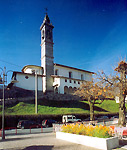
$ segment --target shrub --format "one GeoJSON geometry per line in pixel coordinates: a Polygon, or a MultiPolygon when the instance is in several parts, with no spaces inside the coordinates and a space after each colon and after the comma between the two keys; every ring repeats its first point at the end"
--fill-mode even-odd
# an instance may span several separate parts
{"type": "Polygon", "coordinates": [[[110,128],[105,126],[99,125],[100,126],[96,126],[88,125],[86,126],[82,124],[67,124],[69,125],[64,125],[61,127],[62,131],[62,132],[75,134],[84,135],[96,137],[103,138],[107,138],[112,137],[112,132],[110,128]]]}

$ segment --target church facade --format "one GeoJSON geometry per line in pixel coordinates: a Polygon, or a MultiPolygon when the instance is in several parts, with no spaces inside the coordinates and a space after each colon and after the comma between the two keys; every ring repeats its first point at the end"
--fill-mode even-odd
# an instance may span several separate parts
{"type": "Polygon", "coordinates": [[[40,28],[41,34],[41,66],[30,65],[24,66],[21,72],[18,72],[14,71],[12,77],[12,81],[13,87],[14,86],[29,90],[34,90],[36,85],[34,84],[37,84],[37,87],[38,91],[43,91],[44,93],[48,92],[52,92],[62,94],[69,94],[73,93],[73,91],[80,87],[81,84],[85,81],[90,81],[92,78],[93,72],[88,71],[72,67],[54,63],[53,48],[53,30],[54,26],[50,23],[50,20],[47,14],[46,14],[42,24],[40,28]],[[15,82],[13,82],[13,81],[17,81],[15,82]]]}

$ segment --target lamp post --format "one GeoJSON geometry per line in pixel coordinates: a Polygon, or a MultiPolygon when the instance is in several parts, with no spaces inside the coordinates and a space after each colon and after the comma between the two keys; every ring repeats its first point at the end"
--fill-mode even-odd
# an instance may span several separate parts
{"type": "Polygon", "coordinates": [[[11,71],[12,72],[14,72],[10,70],[6,72],[6,68],[5,66],[3,70],[0,66],[1,71],[2,69],[3,79],[2,78],[0,75],[0,84],[3,84],[3,94],[2,107],[2,140],[6,139],[5,138],[5,133],[4,124],[5,118],[4,120],[5,114],[5,82],[7,82],[7,73],[11,71]],[[6,78],[5,79],[5,77],[6,77],[6,78]]]}
{"type": "Polygon", "coordinates": [[[5,112],[4,114],[5,104],[5,96],[4,96],[5,82],[6,82],[5,79],[6,73],[5,75],[6,70],[5,66],[4,69],[0,68],[2,70],[3,76],[3,81],[1,77],[1,80],[3,82],[1,82],[3,85],[3,94],[2,107],[2,139],[4,140],[5,139],[5,135],[4,124],[4,120],[5,112]]]}
{"type": "Polygon", "coordinates": [[[38,82],[37,71],[35,71],[35,114],[39,113],[38,112],[38,107],[36,106],[38,106],[37,102],[37,98],[38,86],[38,82]]]}

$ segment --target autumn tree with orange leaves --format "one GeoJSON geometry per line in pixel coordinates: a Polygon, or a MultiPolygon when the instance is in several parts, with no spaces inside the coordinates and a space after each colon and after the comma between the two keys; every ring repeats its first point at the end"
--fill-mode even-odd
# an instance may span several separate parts
{"type": "Polygon", "coordinates": [[[97,104],[102,103],[104,100],[105,99],[108,97],[112,97],[111,93],[110,92],[107,92],[107,90],[110,91],[110,87],[106,86],[100,82],[98,82],[94,80],[90,81],[84,81],[83,83],[78,90],[76,90],[74,94],[77,95],[83,99],[88,101],[90,109],[90,120],[93,121],[94,119],[94,105],[97,104]],[[106,94],[108,93],[108,95],[106,94]]]}
{"type": "Polygon", "coordinates": [[[127,81],[126,77],[127,73],[127,62],[125,61],[121,61],[117,64],[119,65],[115,68],[115,71],[118,73],[112,76],[107,76],[103,71],[99,72],[99,74],[98,75],[100,80],[104,83],[104,82],[108,84],[108,86],[112,89],[112,93],[114,96],[118,96],[119,98],[119,118],[118,125],[122,126],[126,126],[125,113],[126,113],[125,100],[127,93],[127,81]]]}

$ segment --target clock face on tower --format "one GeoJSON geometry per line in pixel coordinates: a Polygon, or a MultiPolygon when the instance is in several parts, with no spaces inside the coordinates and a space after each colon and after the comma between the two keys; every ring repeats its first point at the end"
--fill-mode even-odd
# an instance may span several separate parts
{"type": "Polygon", "coordinates": [[[46,33],[46,37],[49,39],[52,39],[52,31],[48,29],[46,33]]]}

